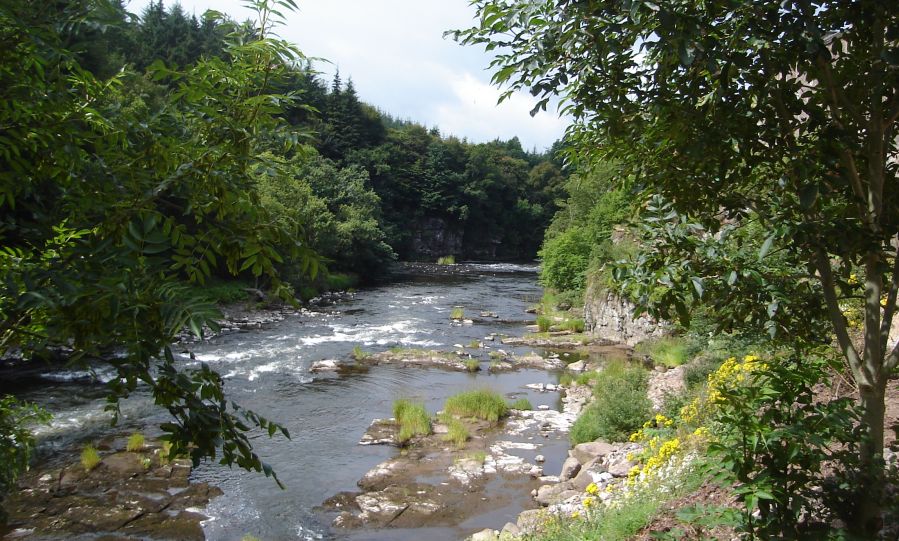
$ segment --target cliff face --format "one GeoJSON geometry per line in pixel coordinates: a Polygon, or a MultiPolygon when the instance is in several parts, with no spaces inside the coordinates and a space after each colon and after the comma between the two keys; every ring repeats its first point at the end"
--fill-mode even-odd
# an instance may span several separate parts
{"type": "Polygon", "coordinates": [[[413,224],[413,232],[411,247],[413,257],[433,259],[442,256],[457,254],[461,254],[463,246],[462,239],[462,233],[458,228],[451,225],[445,219],[438,217],[430,217],[413,224]]]}
{"type": "Polygon", "coordinates": [[[634,319],[635,308],[632,303],[595,284],[589,284],[585,296],[585,324],[587,332],[598,338],[617,342],[632,346],[646,339],[666,336],[669,332],[669,323],[657,321],[645,314],[634,319]]]}

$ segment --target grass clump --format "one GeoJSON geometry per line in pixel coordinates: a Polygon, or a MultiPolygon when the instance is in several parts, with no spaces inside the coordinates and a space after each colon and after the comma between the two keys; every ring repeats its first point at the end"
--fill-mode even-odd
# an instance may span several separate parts
{"type": "Polygon", "coordinates": [[[572,374],[566,372],[560,375],[559,379],[558,384],[562,386],[569,386],[576,380],[572,374]]]}
{"type": "Polygon", "coordinates": [[[629,435],[639,429],[651,413],[651,404],[646,395],[646,372],[638,366],[626,364],[622,362],[611,362],[600,375],[594,390],[595,400],[582,413],[572,427],[569,437],[574,445],[600,438],[614,442],[627,441],[629,435]]]}
{"type": "Polygon", "coordinates": [[[463,363],[467,371],[472,373],[480,370],[480,362],[476,359],[466,359],[463,363]]]}
{"type": "Polygon", "coordinates": [[[598,381],[601,376],[599,371],[592,370],[577,375],[575,379],[576,382],[581,385],[591,385],[594,381],[598,381]]]}
{"type": "Polygon", "coordinates": [[[449,397],[445,404],[444,411],[450,415],[474,418],[495,422],[507,414],[508,407],[503,397],[494,391],[486,390],[475,390],[465,392],[449,397]]]}
{"type": "Polygon", "coordinates": [[[126,445],[126,450],[130,452],[138,452],[142,450],[145,444],[145,439],[143,435],[139,433],[133,433],[128,439],[126,445]]]}
{"type": "Polygon", "coordinates": [[[477,451],[473,453],[472,452],[471,458],[476,461],[482,464],[486,461],[487,455],[485,451],[477,451]]]}
{"type": "Polygon", "coordinates": [[[541,315],[536,318],[536,323],[540,332],[547,332],[551,329],[552,321],[550,317],[541,315]]]}
{"type": "Polygon", "coordinates": [[[471,340],[467,346],[467,348],[472,349],[480,349],[482,345],[480,341],[479,341],[475,339],[471,340]]]}
{"type": "Polygon", "coordinates": [[[462,448],[470,437],[469,430],[463,422],[454,418],[450,418],[446,421],[448,432],[441,437],[445,441],[450,442],[458,449],[462,448]]]}
{"type": "Polygon", "coordinates": [[[531,402],[526,398],[522,397],[516,400],[509,405],[510,409],[519,410],[532,410],[533,406],[531,402]]]}
{"type": "Polygon", "coordinates": [[[353,289],[357,287],[359,283],[359,280],[358,276],[352,274],[338,273],[328,273],[326,279],[327,289],[330,291],[344,291],[353,289]]]}
{"type": "Polygon", "coordinates": [[[354,346],[351,354],[352,358],[358,361],[363,361],[371,358],[371,354],[365,351],[358,345],[354,346]]]}
{"type": "Polygon", "coordinates": [[[426,435],[430,434],[432,430],[431,419],[423,404],[418,404],[406,399],[397,399],[393,405],[393,414],[399,428],[397,436],[397,442],[401,445],[405,444],[413,437],[417,435],[426,435]]]}
{"type": "Polygon", "coordinates": [[[462,320],[464,317],[464,308],[460,306],[455,306],[451,311],[450,315],[450,319],[455,320],[462,320]]]}
{"type": "Polygon", "coordinates": [[[585,323],[583,319],[569,319],[564,321],[561,325],[561,329],[577,333],[583,333],[585,328],[585,323]]]}
{"type": "Polygon", "coordinates": [[[446,256],[442,256],[437,259],[437,265],[453,265],[457,262],[454,255],[448,255],[446,256]]]}
{"type": "Polygon", "coordinates": [[[92,445],[88,444],[81,452],[80,459],[81,464],[87,472],[90,472],[100,464],[101,458],[98,452],[92,445]]]}
{"type": "Polygon", "coordinates": [[[687,362],[689,355],[689,348],[686,340],[679,338],[669,337],[651,341],[643,342],[637,346],[636,351],[639,354],[647,355],[655,364],[673,368],[681,365],[687,362]]]}

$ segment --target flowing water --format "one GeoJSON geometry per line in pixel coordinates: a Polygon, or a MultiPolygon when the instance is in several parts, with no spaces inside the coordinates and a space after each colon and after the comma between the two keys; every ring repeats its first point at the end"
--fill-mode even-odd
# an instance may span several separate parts
{"type": "MultiPolygon", "coordinates": [[[[206,512],[213,517],[203,525],[208,539],[229,541],[250,533],[261,539],[352,539],[356,540],[457,539],[483,527],[500,527],[529,504],[529,493],[506,495],[502,504],[466,518],[455,527],[408,530],[332,531],[328,525],[333,516],[316,509],[324,500],[339,492],[354,490],[362,474],[399,451],[390,446],[359,446],[358,442],[373,418],[391,416],[392,401],[403,396],[423,401],[431,412],[439,410],[448,395],[474,388],[491,388],[511,398],[525,396],[536,406],[558,407],[558,394],[531,392],[525,384],[553,382],[558,376],[538,369],[496,375],[484,370],[475,374],[393,366],[375,366],[366,371],[341,374],[311,374],[310,363],[325,359],[347,361],[354,345],[373,352],[395,346],[451,350],[494,333],[521,335],[526,307],[540,299],[535,266],[503,264],[466,264],[449,267],[406,265],[400,280],[382,287],[361,291],[349,300],[313,312],[303,311],[262,329],[236,332],[189,346],[199,362],[205,362],[225,376],[228,398],[284,425],[294,438],[255,436],[252,443],[260,456],[274,468],[287,489],[281,490],[265,476],[203,463],[192,476],[223,488],[225,495],[212,501],[206,512]],[[449,315],[454,306],[463,306],[473,325],[452,325],[449,315]],[[498,317],[478,317],[481,311],[494,312],[498,317]]],[[[102,412],[103,387],[80,372],[44,374],[41,383],[19,393],[44,405],[55,414],[54,424],[41,433],[44,456],[109,431],[108,416],[102,412]]],[[[124,428],[140,428],[153,435],[152,426],[167,419],[141,393],[123,402],[124,428]]],[[[568,446],[563,434],[545,441],[539,452],[547,456],[546,473],[557,474],[568,446]]],[[[500,492],[509,488],[498,481],[489,491],[500,492]]],[[[484,343],[492,348],[510,350],[497,341],[484,343]]],[[[485,369],[487,365],[485,350],[478,350],[485,369]]]]}

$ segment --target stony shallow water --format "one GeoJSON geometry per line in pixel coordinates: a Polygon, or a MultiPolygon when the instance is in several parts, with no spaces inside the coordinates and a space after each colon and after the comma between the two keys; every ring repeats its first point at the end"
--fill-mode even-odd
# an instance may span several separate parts
{"type": "MultiPolygon", "coordinates": [[[[522,487],[500,477],[487,483],[488,502],[472,516],[462,518],[456,527],[347,531],[332,531],[328,525],[333,516],[316,509],[324,500],[341,491],[354,490],[362,474],[399,451],[391,446],[358,446],[359,439],[374,417],[390,417],[393,400],[404,397],[423,401],[431,412],[439,410],[448,395],[474,388],[491,388],[513,398],[526,395],[535,406],[558,407],[558,394],[529,391],[525,384],[554,382],[558,375],[536,369],[494,375],[484,371],[474,374],[379,365],[363,372],[344,374],[310,374],[310,363],[327,358],[345,362],[355,345],[375,353],[393,346],[450,350],[493,333],[521,335],[524,321],[532,318],[524,310],[541,297],[534,265],[468,264],[449,267],[406,265],[399,282],[359,292],[353,299],[310,313],[296,314],[263,329],[231,333],[190,347],[199,362],[205,362],[225,376],[229,398],[287,426],[294,439],[254,437],[255,450],[276,470],[286,489],[281,491],[270,478],[206,463],[194,471],[194,478],[220,486],[226,494],[212,502],[206,513],[213,517],[203,527],[209,540],[231,540],[249,533],[261,539],[351,539],[355,540],[458,539],[485,527],[499,528],[530,504],[530,496],[522,487]],[[463,306],[467,316],[476,320],[472,325],[453,326],[448,318],[453,306],[463,306]],[[498,318],[478,317],[481,311],[495,312],[498,318]]],[[[45,405],[57,415],[53,427],[43,430],[45,456],[108,431],[108,416],[102,412],[102,385],[90,382],[85,373],[46,374],[43,382],[22,394],[45,405]]],[[[139,427],[152,434],[152,425],[165,420],[165,414],[154,409],[146,396],[136,396],[123,404],[124,427],[139,427]]],[[[537,452],[546,455],[545,473],[558,474],[567,446],[564,434],[541,441],[541,449],[518,453],[530,461],[537,452]]],[[[513,350],[496,342],[485,342],[490,348],[513,350]]],[[[486,350],[475,350],[484,357],[483,368],[487,368],[486,350]]]]}

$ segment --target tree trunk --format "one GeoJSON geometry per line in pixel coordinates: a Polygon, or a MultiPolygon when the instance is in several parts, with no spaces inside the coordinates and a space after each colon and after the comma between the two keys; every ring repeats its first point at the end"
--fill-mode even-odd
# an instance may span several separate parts
{"type": "Polygon", "coordinates": [[[863,410],[862,420],[866,433],[860,451],[860,483],[858,483],[858,505],[853,526],[854,533],[865,538],[873,538],[882,527],[881,504],[884,487],[884,467],[883,462],[885,401],[886,375],[880,375],[874,386],[860,388],[860,404],[863,410]]]}

